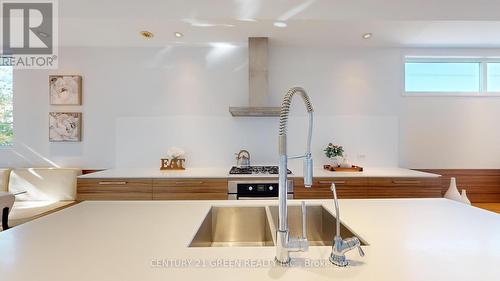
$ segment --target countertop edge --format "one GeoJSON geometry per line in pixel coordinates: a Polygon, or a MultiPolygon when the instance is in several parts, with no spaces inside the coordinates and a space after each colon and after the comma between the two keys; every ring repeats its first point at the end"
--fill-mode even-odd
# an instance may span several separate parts
{"type": "MultiPolygon", "coordinates": [[[[141,179],[198,179],[202,178],[213,179],[277,179],[277,175],[230,175],[227,171],[230,169],[218,168],[193,168],[182,171],[163,171],[152,169],[139,168],[135,169],[127,168],[122,169],[115,168],[79,176],[78,179],[116,179],[120,178],[141,179]]],[[[320,168],[314,168],[314,178],[438,178],[442,175],[396,167],[391,168],[366,168],[364,172],[332,172],[324,170],[320,168]]],[[[302,178],[301,174],[291,174],[288,178],[302,178]]]]}

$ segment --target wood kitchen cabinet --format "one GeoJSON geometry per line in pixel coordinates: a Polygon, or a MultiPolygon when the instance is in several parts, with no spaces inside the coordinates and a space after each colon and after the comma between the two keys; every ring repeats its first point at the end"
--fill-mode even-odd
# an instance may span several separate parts
{"type": "Polygon", "coordinates": [[[441,180],[441,189],[443,193],[449,188],[451,176],[456,178],[456,179],[459,190],[466,189],[468,198],[474,203],[489,203],[493,202],[500,203],[500,169],[428,169],[426,170],[419,170],[425,172],[434,173],[442,175],[441,180]]]}
{"type": "Polygon", "coordinates": [[[442,196],[439,178],[371,178],[368,180],[369,184],[367,198],[438,198],[442,196]]]}
{"type": "Polygon", "coordinates": [[[295,179],[294,184],[295,199],[318,199],[333,198],[330,188],[332,182],[336,184],[337,192],[338,197],[344,199],[369,198],[437,198],[442,197],[442,193],[439,178],[314,178],[312,188],[309,189],[305,188],[302,179],[295,179]]]}
{"type": "Polygon", "coordinates": [[[128,179],[124,178],[122,179],[78,179],[77,184],[77,201],[90,200],[152,200],[152,179],[128,179]]]}
{"type": "Polygon", "coordinates": [[[92,200],[227,200],[227,179],[154,179],[150,178],[146,179],[78,179],[77,190],[77,201],[92,200]]]}
{"type": "MultiPolygon", "coordinates": [[[[136,179],[121,178],[113,179],[78,179],[77,200],[81,201],[86,200],[228,200],[228,182],[227,178],[173,179],[158,179],[154,178],[136,179]]],[[[314,178],[312,188],[306,189],[301,178],[294,178],[294,199],[318,199],[333,198],[330,188],[332,182],[336,184],[338,197],[344,199],[369,198],[425,198],[442,197],[442,190],[439,178],[371,178],[354,177],[350,178],[314,178]]]]}
{"type": "Polygon", "coordinates": [[[227,179],[153,179],[153,199],[156,200],[227,200],[228,194],[228,184],[227,179]]]}
{"type": "Polygon", "coordinates": [[[333,198],[333,195],[330,189],[331,184],[335,182],[338,197],[343,199],[356,198],[367,198],[367,192],[368,180],[365,178],[313,178],[313,186],[310,188],[305,188],[303,179],[294,179],[294,199],[316,199],[333,198]]]}

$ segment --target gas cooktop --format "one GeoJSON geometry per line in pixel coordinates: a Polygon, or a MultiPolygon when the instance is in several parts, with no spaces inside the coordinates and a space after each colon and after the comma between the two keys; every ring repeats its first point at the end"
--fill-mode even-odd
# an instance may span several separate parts
{"type": "MultiPolygon", "coordinates": [[[[278,166],[233,166],[230,171],[229,174],[259,174],[273,174],[271,175],[279,174],[279,170],[278,166]]],[[[291,175],[291,171],[287,169],[287,173],[291,175]]]]}

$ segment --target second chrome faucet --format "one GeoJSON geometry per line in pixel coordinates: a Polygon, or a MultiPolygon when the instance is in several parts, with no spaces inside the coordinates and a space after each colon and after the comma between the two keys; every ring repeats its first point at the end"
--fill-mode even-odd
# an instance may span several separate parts
{"type": "Polygon", "coordinates": [[[355,248],[357,248],[361,257],[365,256],[364,252],[361,247],[361,242],[357,237],[353,237],[343,240],[340,233],[340,218],[338,200],[337,196],[335,183],[331,183],[331,190],[333,194],[336,214],[336,234],[333,241],[332,252],[329,259],[332,263],[338,266],[344,267],[348,265],[349,263],[345,255],[345,253],[355,248]]]}

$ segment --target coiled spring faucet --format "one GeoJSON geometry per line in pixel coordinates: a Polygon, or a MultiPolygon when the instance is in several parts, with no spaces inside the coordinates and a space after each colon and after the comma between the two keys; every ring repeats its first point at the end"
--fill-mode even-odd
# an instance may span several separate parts
{"type": "Polygon", "coordinates": [[[295,251],[307,251],[309,244],[305,235],[305,216],[306,209],[304,203],[302,206],[303,228],[303,237],[297,238],[290,238],[289,233],[287,217],[287,192],[288,188],[287,173],[287,165],[288,159],[295,159],[304,158],[304,186],[310,188],[312,185],[313,162],[311,154],[311,143],[313,123],[313,108],[308,95],[304,89],[300,87],[294,87],[288,91],[283,100],[280,115],[279,144],[279,225],[276,236],[277,237],[276,250],[276,262],[284,266],[290,262],[290,257],[289,253],[295,251]],[[305,103],[309,118],[309,126],[306,151],[304,155],[288,157],[287,152],[287,128],[289,112],[292,99],[296,94],[300,95],[305,103]]]}

